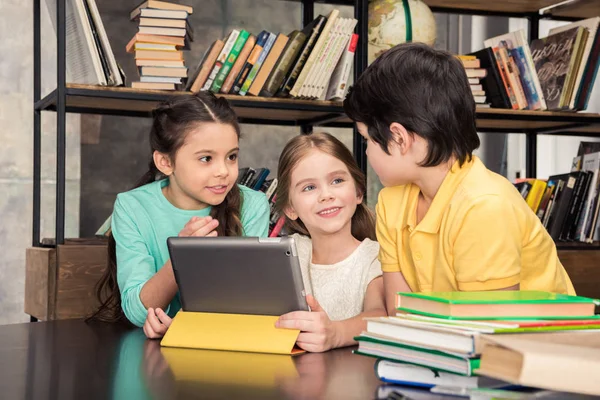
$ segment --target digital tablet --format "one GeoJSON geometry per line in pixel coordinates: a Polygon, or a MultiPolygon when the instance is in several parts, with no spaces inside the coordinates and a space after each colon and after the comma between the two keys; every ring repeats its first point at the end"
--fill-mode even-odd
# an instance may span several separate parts
{"type": "Polygon", "coordinates": [[[194,312],[225,313],[267,315],[281,315],[293,311],[301,310],[308,311],[301,272],[294,239],[290,237],[272,238],[242,237],[172,237],[167,239],[168,248],[183,310],[194,312]]]}

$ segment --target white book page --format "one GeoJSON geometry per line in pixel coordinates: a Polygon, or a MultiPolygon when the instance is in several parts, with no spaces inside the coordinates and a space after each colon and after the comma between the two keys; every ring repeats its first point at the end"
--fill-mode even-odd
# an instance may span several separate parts
{"type": "MultiPolygon", "coordinates": [[[[106,84],[100,63],[98,58],[94,59],[94,55],[92,49],[96,50],[93,40],[89,41],[78,10],[75,4],[77,0],[66,0],[66,15],[65,19],[66,39],[66,68],[67,82],[72,83],[96,85],[106,84]]],[[[57,29],[56,6],[56,0],[46,0],[46,4],[54,29],[55,36],[57,29]]],[[[91,32],[88,31],[89,37],[91,40],[91,32]]]]}
{"type": "Polygon", "coordinates": [[[118,86],[123,85],[123,81],[119,72],[117,64],[101,18],[96,4],[95,0],[84,0],[86,1],[91,12],[93,21],[94,21],[99,38],[109,65],[110,74],[113,81],[111,84],[118,86]]]}

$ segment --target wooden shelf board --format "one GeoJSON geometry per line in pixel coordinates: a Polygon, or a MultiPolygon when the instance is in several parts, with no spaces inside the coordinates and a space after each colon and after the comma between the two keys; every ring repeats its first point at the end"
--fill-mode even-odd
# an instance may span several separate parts
{"type": "MultiPolygon", "coordinates": [[[[429,7],[448,10],[468,11],[472,12],[485,14],[489,13],[508,14],[529,14],[538,13],[540,9],[560,3],[562,0],[504,0],[500,1],[480,0],[423,0],[429,7]]],[[[600,15],[600,2],[596,0],[580,0],[580,1],[557,9],[552,11],[551,15],[556,17],[575,18],[588,18],[592,16],[600,15]]]]}
{"type": "MultiPolygon", "coordinates": [[[[67,84],[67,97],[66,102],[67,110],[73,112],[121,115],[150,115],[151,110],[161,101],[168,99],[169,97],[190,94],[190,92],[176,91],[144,90],[120,87],[106,87],[72,84],[67,84]]],[[[230,102],[241,120],[259,120],[285,122],[289,125],[295,125],[312,121],[333,121],[343,116],[342,102],[303,100],[226,95],[220,95],[230,102]]],[[[54,91],[39,103],[43,110],[56,110],[56,96],[54,91]]]]}
{"type": "MultiPolygon", "coordinates": [[[[341,102],[254,97],[223,95],[232,105],[242,122],[266,123],[288,125],[299,125],[303,124],[322,125],[330,123],[352,127],[352,121],[344,115],[343,107],[341,102]]],[[[482,132],[512,132],[516,133],[530,131],[573,134],[579,133],[589,136],[600,136],[600,114],[593,113],[521,111],[501,109],[477,109],[477,128],[482,132]]],[[[172,96],[180,96],[190,93],[178,91],[141,90],[129,88],[118,88],[67,84],[67,110],[71,112],[142,116],[148,116],[156,105],[172,96]]],[[[45,110],[56,110],[56,96],[54,92],[38,103],[39,108],[45,110]]]]}

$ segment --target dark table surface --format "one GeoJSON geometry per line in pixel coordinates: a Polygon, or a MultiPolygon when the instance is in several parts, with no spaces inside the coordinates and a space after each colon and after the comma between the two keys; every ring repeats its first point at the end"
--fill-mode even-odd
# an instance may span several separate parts
{"type": "MultiPolygon", "coordinates": [[[[381,385],[374,374],[374,359],[353,354],[351,347],[318,354],[305,354],[295,357],[275,355],[161,348],[158,341],[146,340],[142,330],[115,325],[70,320],[0,326],[0,399],[165,399],[188,398],[225,399],[374,399],[381,385]]],[[[443,398],[425,391],[403,389],[407,399],[438,399],[443,398]]]]}

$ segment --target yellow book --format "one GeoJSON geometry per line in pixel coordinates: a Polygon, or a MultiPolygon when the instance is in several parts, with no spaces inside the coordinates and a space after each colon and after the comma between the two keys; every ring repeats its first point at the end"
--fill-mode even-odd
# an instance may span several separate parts
{"type": "Polygon", "coordinates": [[[547,182],[542,180],[537,179],[533,179],[529,181],[531,182],[532,186],[527,196],[526,201],[527,203],[535,213],[539,207],[541,201],[547,185],[547,182]]]}
{"type": "Polygon", "coordinates": [[[461,60],[475,60],[476,58],[476,56],[472,55],[454,55],[461,60]]]}
{"type": "Polygon", "coordinates": [[[305,352],[294,346],[300,331],[298,330],[274,328],[278,316],[203,313],[179,311],[161,342],[161,346],[215,350],[222,350],[293,355],[305,352]]]}

